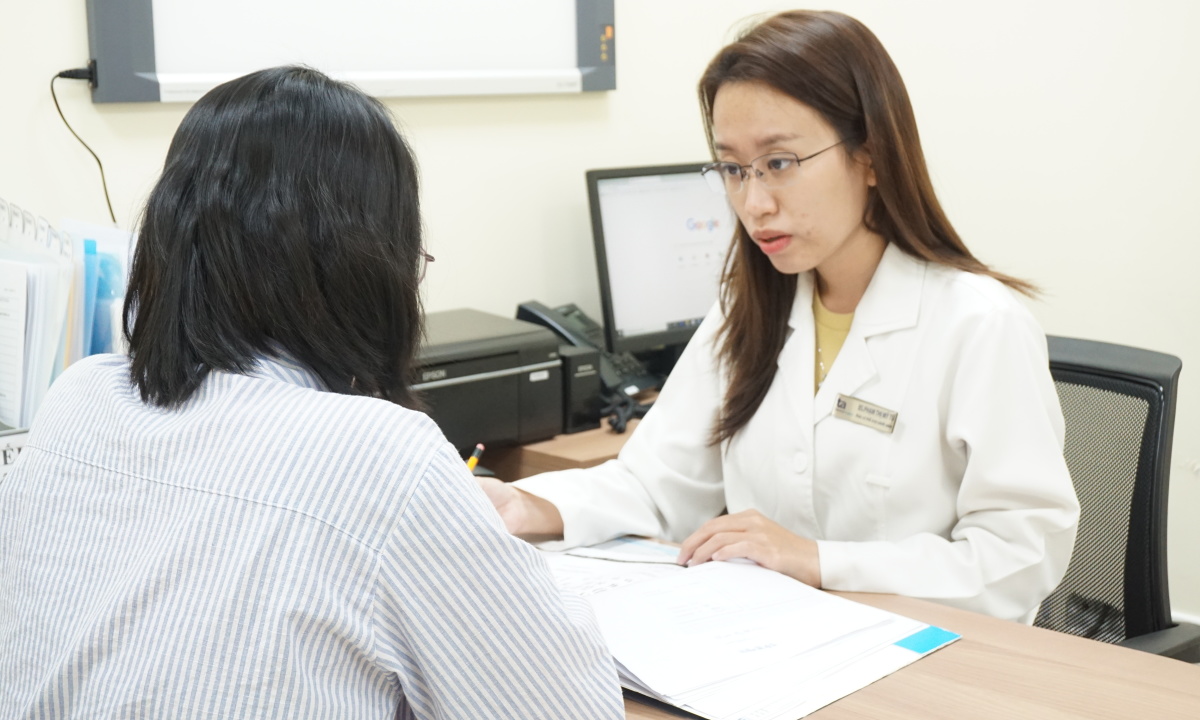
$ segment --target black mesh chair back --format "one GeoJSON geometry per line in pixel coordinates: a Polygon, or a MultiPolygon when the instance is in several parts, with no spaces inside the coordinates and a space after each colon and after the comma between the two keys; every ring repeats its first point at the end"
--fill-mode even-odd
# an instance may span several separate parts
{"type": "Polygon", "coordinates": [[[1107,642],[1117,642],[1172,627],[1166,561],[1167,496],[1177,385],[1182,362],[1174,356],[1119,345],[1069,338],[1049,337],[1050,366],[1065,417],[1065,456],[1081,505],[1081,517],[1073,556],[1064,580],[1041,606],[1035,625],[1107,642]]]}

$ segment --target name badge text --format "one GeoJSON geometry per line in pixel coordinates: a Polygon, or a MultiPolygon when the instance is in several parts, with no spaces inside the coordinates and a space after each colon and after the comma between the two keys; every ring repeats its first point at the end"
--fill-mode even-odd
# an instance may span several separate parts
{"type": "Polygon", "coordinates": [[[898,412],[861,400],[848,396],[839,394],[837,398],[833,413],[834,417],[845,420],[889,434],[893,433],[898,416],[898,412]]]}

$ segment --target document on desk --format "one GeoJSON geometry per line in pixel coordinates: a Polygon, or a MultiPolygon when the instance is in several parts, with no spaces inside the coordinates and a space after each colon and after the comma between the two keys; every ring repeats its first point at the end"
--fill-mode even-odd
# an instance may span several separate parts
{"type": "Polygon", "coordinates": [[[644,563],[674,565],[679,554],[678,547],[647,539],[629,536],[623,536],[594,546],[574,548],[566,551],[566,554],[581,557],[586,557],[617,562],[644,563]]]}
{"type": "Polygon", "coordinates": [[[613,562],[591,557],[553,553],[548,559],[560,586],[588,597],[625,687],[711,720],[793,720],[809,714],[957,639],[954,633],[826,593],[750,563],[712,562],[686,569],[654,563],[613,562]]]}

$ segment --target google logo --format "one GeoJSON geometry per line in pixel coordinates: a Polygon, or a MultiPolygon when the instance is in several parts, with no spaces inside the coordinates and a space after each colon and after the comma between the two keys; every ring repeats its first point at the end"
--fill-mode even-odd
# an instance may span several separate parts
{"type": "Polygon", "coordinates": [[[701,231],[706,230],[711,232],[721,227],[722,223],[719,219],[715,218],[700,220],[693,218],[686,219],[686,229],[690,231],[701,231]]]}

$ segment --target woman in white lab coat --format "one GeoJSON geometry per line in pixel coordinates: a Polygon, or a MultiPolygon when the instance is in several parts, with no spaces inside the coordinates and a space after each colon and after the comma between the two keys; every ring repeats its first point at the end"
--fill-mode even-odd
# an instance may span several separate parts
{"type": "Polygon", "coordinates": [[[714,161],[704,172],[716,190],[726,193],[740,221],[724,274],[721,298],[697,331],[656,402],[616,460],[596,468],[545,474],[510,485],[484,481],[484,487],[514,534],[561,538],[569,545],[592,544],[627,532],[682,541],[681,563],[746,558],[812,585],[837,590],[895,593],[926,598],[1005,618],[1028,620],[1067,570],[1079,509],[1062,454],[1063,420],[1048,368],[1045,336],[1013,291],[1031,293],[1031,285],[989,269],[969,252],[939,207],[925,166],[910,102],[896,68],[875,36],[859,22],[840,13],[796,11],[769,18],[715,56],[700,82],[700,95],[714,161]]]}

